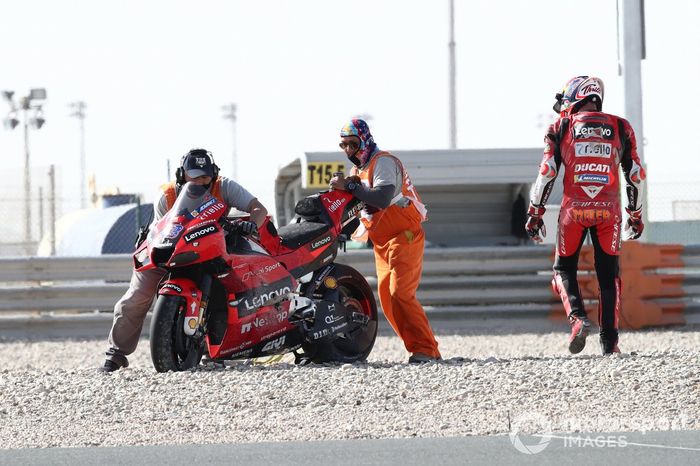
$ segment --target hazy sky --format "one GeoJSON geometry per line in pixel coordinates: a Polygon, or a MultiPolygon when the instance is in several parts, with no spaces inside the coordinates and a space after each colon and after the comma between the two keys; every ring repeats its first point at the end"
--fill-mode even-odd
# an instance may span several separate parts
{"type": "MultiPolygon", "coordinates": [[[[306,151],[336,150],[340,126],[354,114],[370,114],[373,132],[380,147],[387,149],[428,149],[448,146],[448,0],[419,0],[175,1],[77,1],[0,0],[0,87],[25,94],[30,87],[47,88],[46,127],[31,134],[33,166],[58,165],[64,197],[78,199],[79,135],[77,120],[69,118],[68,102],[82,100],[87,103],[86,137],[88,172],[95,173],[99,189],[117,185],[123,192],[143,192],[151,201],[158,185],[166,180],[166,158],[175,165],[188,149],[201,146],[212,151],[224,175],[231,172],[232,123],[222,118],[221,106],[234,101],[238,106],[238,180],[273,210],[273,182],[278,169],[306,151]]],[[[617,74],[616,9],[615,0],[481,1],[456,0],[458,147],[540,147],[555,92],[572,76],[583,74],[600,76],[606,83],[605,111],[624,115],[622,81],[617,74]]],[[[643,63],[645,157],[652,181],[696,182],[700,156],[695,139],[700,95],[696,88],[700,71],[700,2],[692,0],[646,0],[647,58],[643,63]]],[[[5,169],[21,168],[23,163],[21,131],[0,131],[0,151],[5,169]]],[[[8,106],[0,102],[0,115],[4,116],[8,106]]]]}

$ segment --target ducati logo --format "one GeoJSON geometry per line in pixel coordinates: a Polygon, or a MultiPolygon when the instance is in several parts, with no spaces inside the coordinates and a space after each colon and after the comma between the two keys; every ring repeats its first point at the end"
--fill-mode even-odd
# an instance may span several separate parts
{"type": "Polygon", "coordinates": [[[582,186],[583,191],[592,199],[596,197],[600,192],[603,188],[603,186],[582,186]]]}

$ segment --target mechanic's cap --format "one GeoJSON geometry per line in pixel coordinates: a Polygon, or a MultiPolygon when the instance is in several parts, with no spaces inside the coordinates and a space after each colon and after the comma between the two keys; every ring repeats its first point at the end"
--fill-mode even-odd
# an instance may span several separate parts
{"type": "Polygon", "coordinates": [[[196,178],[202,176],[214,177],[214,163],[212,153],[203,149],[192,149],[183,157],[182,166],[186,174],[191,178],[196,178]]]}

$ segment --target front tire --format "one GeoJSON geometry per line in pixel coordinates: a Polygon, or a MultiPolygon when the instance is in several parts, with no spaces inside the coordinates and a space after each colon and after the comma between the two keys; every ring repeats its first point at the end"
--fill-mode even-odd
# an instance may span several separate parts
{"type": "Polygon", "coordinates": [[[184,334],[183,330],[185,310],[185,299],[179,296],[162,295],[157,298],[153,313],[150,328],[150,346],[152,362],[157,372],[180,371],[191,369],[197,366],[202,358],[203,350],[203,339],[199,341],[184,334]]]}

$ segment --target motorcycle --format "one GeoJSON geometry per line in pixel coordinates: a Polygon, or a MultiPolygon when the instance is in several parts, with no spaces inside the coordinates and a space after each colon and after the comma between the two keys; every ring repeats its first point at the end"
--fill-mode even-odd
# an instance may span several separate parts
{"type": "Polygon", "coordinates": [[[334,262],[338,252],[358,223],[357,215],[363,204],[344,191],[323,191],[300,200],[295,207],[297,221],[277,230],[268,216],[255,237],[243,234],[240,221],[226,216],[226,204],[208,193],[204,187],[187,182],[170,210],[152,229],[133,255],[135,270],[143,271],[158,267],[168,271],[160,285],[150,325],[150,351],[153,364],[157,372],[189,370],[199,365],[205,353],[213,362],[277,355],[293,351],[296,363],[351,362],[365,360],[372,350],[377,335],[378,315],[374,294],[364,277],[352,267],[334,262]]]}

